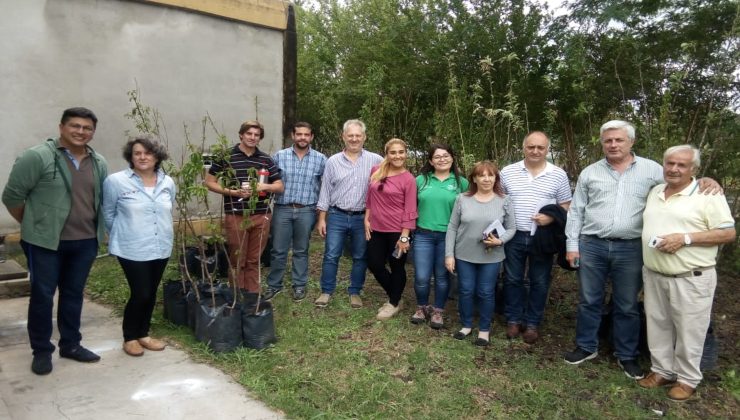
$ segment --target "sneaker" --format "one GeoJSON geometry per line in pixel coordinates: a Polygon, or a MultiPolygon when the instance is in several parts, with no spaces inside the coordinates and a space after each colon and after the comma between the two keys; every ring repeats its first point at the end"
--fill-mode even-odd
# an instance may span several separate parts
{"type": "Polygon", "coordinates": [[[294,302],[299,302],[305,299],[307,295],[306,290],[304,287],[297,287],[293,289],[293,298],[294,302]]]}
{"type": "Polygon", "coordinates": [[[427,318],[427,314],[426,307],[424,306],[417,306],[417,308],[414,314],[410,317],[410,322],[417,325],[425,323],[427,318]]]}
{"type": "Polygon", "coordinates": [[[644,388],[655,388],[674,384],[677,382],[674,380],[667,379],[655,372],[650,372],[647,377],[643,379],[638,381],[638,385],[644,388]]]}
{"type": "Polygon", "coordinates": [[[262,296],[263,301],[271,301],[274,297],[280,293],[281,293],[282,289],[272,288],[273,287],[268,287],[265,292],[262,296]]]}
{"type": "Polygon", "coordinates": [[[53,367],[52,362],[52,355],[48,353],[38,354],[33,356],[31,368],[32,372],[38,375],[46,375],[51,372],[53,367]]]}
{"type": "Polygon", "coordinates": [[[351,308],[356,309],[362,308],[363,304],[362,300],[358,294],[351,294],[350,297],[350,304],[351,308]]]}
{"type": "Polygon", "coordinates": [[[512,339],[517,337],[520,335],[521,331],[521,325],[517,323],[508,323],[507,326],[506,332],[506,336],[508,339],[512,339]]]}
{"type": "Polygon", "coordinates": [[[314,302],[315,306],[322,308],[327,306],[331,298],[331,295],[327,293],[322,293],[314,302]]]}
{"type": "Polygon", "coordinates": [[[60,353],[60,357],[72,359],[79,362],[88,363],[92,363],[100,361],[100,356],[85,348],[80,345],[76,345],[71,347],[61,348],[59,352],[60,353]]]}
{"type": "Polygon", "coordinates": [[[393,306],[388,302],[386,302],[379,308],[377,313],[380,314],[380,313],[388,310],[387,307],[389,306],[393,306]]]}
{"type": "Polygon", "coordinates": [[[387,320],[391,318],[397,314],[401,308],[401,305],[399,301],[399,305],[395,306],[389,303],[384,304],[383,306],[376,316],[377,320],[387,320]]]}
{"type": "Polygon", "coordinates": [[[695,388],[688,385],[680,382],[676,382],[667,394],[669,399],[678,402],[683,402],[689,399],[695,392],[695,388]]]}
{"type": "Polygon", "coordinates": [[[578,347],[571,352],[566,352],[564,355],[564,359],[567,364],[577,365],[585,361],[593,359],[598,356],[598,352],[590,353],[584,350],[578,347]]]}
{"type": "Polygon", "coordinates": [[[644,374],[641,368],[636,360],[632,359],[633,360],[618,360],[618,364],[623,370],[626,376],[632,379],[639,380],[644,378],[644,374]]]}
{"type": "Polygon", "coordinates": [[[525,330],[522,336],[523,341],[528,344],[534,344],[537,340],[539,336],[536,328],[531,326],[528,326],[525,330]]]}
{"type": "Polygon", "coordinates": [[[430,320],[430,327],[433,329],[440,329],[444,326],[443,315],[443,310],[439,309],[434,309],[430,320]]]}

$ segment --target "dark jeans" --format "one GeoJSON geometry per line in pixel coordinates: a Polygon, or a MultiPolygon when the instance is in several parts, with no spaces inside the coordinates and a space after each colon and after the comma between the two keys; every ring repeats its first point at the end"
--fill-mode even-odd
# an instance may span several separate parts
{"type": "Polygon", "coordinates": [[[605,289],[608,279],[612,279],[613,325],[613,339],[616,357],[621,360],[635,359],[639,353],[639,342],[641,326],[638,296],[642,286],[642,251],[640,239],[628,240],[610,240],[584,235],[579,240],[580,260],[580,267],[578,271],[579,293],[576,334],[576,345],[591,353],[598,351],[598,332],[602,317],[605,289]]]}
{"type": "Polygon", "coordinates": [[[156,303],[157,291],[164,271],[167,265],[168,259],[160,259],[148,261],[134,261],[118,257],[119,262],[123,270],[130,288],[130,297],[125,308],[123,318],[123,333],[124,341],[134,340],[148,336],[153,310],[156,303]]]}
{"type": "Polygon", "coordinates": [[[74,347],[81,342],[80,324],[84,289],[89,272],[97,253],[98,245],[96,237],[91,239],[60,241],[57,251],[44,248],[21,241],[21,245],[27,258],[30,275],[31,295],[29,304],[27,328],[31,347],[34,355],[54,353],[55,347],[51,341],[53,329],[52,319],[53,301],[56,290],[59,289],[57,313],[57,324],[60,336],[58,344],[60,348],[74,347]]]}
{"type": "Polygon", "coordinates": [[[505,246],[506,257],[504,264],[506,277],[504,282],[505,304],[505,316],[508,324],[523,324],[528,327],[538,327],[542,321],[549,291],[553,258],[552,254],[529,255],[529,252],[533,244],[533,238],[528,231],[517,231],[515,235],[505,246]],[[527,274],[528,282],[525,282],[525,271],[527,274]],[[528,291],[524,283],[529,285],[528,291]]]}
{"type": "Polygon", "coordinates": [[[389,298],[389,303],[395,306],[398,306],[407,281],[405,267],[405,262],[408,254],[403,253],[400,258],[396,258],[391,255],[400,236],[400,232],[372,232],[371,238],[368,242],[367,249],[367,261],[368,267],[384,290],[389,298]],[[386,261],[390,267],[390,272],[386,267],[386,261]]]}

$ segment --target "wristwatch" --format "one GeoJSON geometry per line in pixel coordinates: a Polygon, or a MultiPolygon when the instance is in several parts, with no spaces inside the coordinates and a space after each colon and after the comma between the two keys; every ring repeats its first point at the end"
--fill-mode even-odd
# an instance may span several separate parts
{"type": "Polygon", "coordinates": [[[399,239],[400,242],[403,243],[408,243],[410,240],[411,239],[407,236],[401,236],[399,239]]]}
{"type": "Polygon", "coordinates": [[[686,246],[690,246],[692,242],[691,239],[690,235],[687,233],[685,234],[684,235],[684,245],[686,246]]]}

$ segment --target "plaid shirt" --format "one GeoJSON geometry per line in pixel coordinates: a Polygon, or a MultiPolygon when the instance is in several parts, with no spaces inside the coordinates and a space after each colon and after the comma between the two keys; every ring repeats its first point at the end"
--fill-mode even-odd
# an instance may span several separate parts
{"type": "Polygon", "coordinates": [[[276,194],[275,199],[275,204],[291,204],[314,205],[317,203],[321,184],[321,179],[323,175],[327,157],[314,149],[310,148],[305,156],[301,160],[297,155],[292,147],[278,151],[272,158],[280,169],[285,189],[282,194],[276,194]]]}

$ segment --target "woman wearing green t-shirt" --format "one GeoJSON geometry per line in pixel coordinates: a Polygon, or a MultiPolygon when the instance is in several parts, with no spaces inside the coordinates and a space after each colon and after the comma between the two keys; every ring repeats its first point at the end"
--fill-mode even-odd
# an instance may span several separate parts
{"type": "Polygon", "coordinates": [[[455,154],[450,146],[441,144],[432,144],[427,152],[427,160],[421,170],[421,174],[416,178],[418,219],[414,239],[413,261],[415,269],[415,279],[414,286],[417,302],[417,309],[410,321],[415,324],[424,323],[429,316],[431,328],[438,329],[443,326],[443,313],[448,295],[449,285],[449,274],[444,265],[445,245],[445,237],[452,209],[457,195],[468,190],[468,180],[461,176],[455,160],[455,154]],[[432,273],[435,278],[434,306],[428,306],[432,273]]]}

